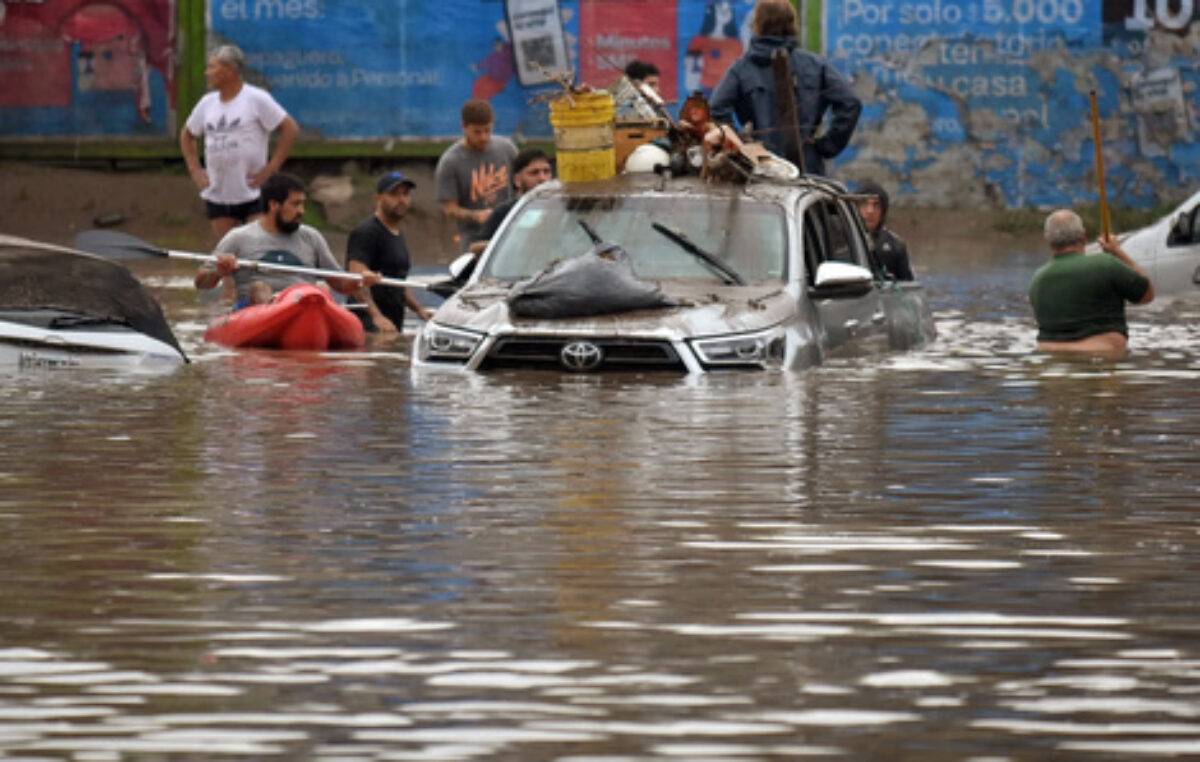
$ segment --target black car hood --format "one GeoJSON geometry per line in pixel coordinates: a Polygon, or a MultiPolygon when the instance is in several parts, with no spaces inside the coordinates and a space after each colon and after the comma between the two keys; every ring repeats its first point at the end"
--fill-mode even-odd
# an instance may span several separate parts
{"type": "Polygon", "coordinates": [[[102,258],[63,247],[52,246],[14,237],[0,236],[0,308],[7,310],[56,309],[107,322],[123,325],[168,344],[185,356],[153,295],[124,266],[102,258]]]}

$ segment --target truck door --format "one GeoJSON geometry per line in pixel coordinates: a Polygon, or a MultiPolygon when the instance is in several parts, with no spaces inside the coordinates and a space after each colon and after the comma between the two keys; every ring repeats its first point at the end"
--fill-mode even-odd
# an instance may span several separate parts
{"type": "Polygon", "coordinates": [[[810,299],[826,338],[826,349],[849,354],[887,349],[886,315],[880,299],[879,289],[875,283],[850,288],[820,287],[817,282],[817,274],[823,264],[837,262],[858,266],[872,272],[861,222],[853,218],[847,203],[826,195],[806,198],[801,215],[805,287],[805,296],[810,299]]]}

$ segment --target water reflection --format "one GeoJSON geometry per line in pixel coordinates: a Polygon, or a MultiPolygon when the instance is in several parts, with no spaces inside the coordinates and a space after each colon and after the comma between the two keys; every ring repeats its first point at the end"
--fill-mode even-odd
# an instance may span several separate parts
{"type": "Polygon", "coordinates": [[[873,360],[843,359],[802,374],[715,374],[708,377],[412,374],[407,337],[378,343],[362,354],[321,356],[223,352],[200,343],[207,306],[162,285],[183,344],[197,362],[165,377],[70,373],[4,378],[0,394],[0,543],[9,573],[0,578],[0,757],[49,759],[257,758],[262,759],[453,760],[1090,759],[1189,758],[1200,754],[1195,519],[1200,423],[1193,397],[1200,361],[1200,309],[1176,304],[1134,319],[1134,356],[1118,364],[1037,357],[1017,260],[929,268],[941,336],[925,351],[873,360]]]}

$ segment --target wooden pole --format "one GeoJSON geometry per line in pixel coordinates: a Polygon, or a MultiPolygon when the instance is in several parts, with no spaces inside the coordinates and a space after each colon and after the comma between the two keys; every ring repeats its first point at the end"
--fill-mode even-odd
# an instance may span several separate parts
{"type": "Polygon", "coordinates": [[[1106,196],[1105,179],[1103,163],[1098,111],[1096,91],[1092,90],[1089,95],[1091,107],[1091,112],[1095,151],[1095,160],[1097,171],[1097,178],[1099,189],[1099,196],[1101,223],[1101,232],[1104,237],[1111,235],[1111,229],[1109,213],[1106,196]]]}

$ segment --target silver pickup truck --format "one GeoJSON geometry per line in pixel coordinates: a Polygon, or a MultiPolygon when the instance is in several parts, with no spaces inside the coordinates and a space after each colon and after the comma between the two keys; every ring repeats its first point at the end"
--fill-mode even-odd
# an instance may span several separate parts
{"type": "Polygon", "coordinates": [[[585,372],[648,370],[700,373],[722,369],[803,369],[837,353],[858,354],[912,349],[934,339],[935,329],[924,289],[918,282],[897,282],[873,258],[857,207],[840,184],[818,177],[714,184],[693,176],[675,177],[644,173],[585,183],[546,182],[522,198],[497,232],[465,285],[438,309],[416,338],[413,366],[474,371],[519,367],[585,372]],[[595,252],[598,241],[623,250],[634,277],[662,294],[664,304],[638,309],[582,315],[527,317],[514,311],[512,297],[532,278],[566,261],[595,252]]]}

